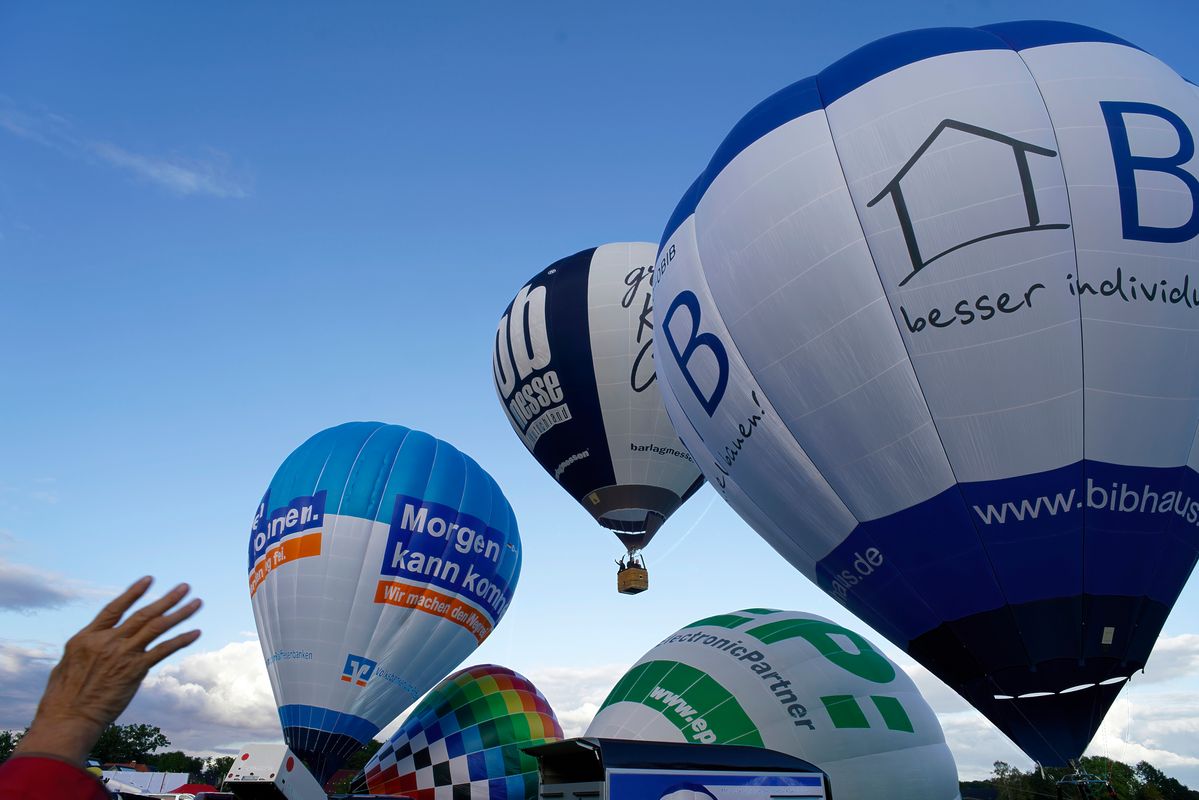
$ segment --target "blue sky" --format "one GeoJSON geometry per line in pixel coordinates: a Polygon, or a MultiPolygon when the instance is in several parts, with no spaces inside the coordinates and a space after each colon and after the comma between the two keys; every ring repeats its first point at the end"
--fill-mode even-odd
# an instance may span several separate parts
{"type": "MultiPolygon", "coordinates": [[[[180,697],[189,685],[232,702],[261,702],[261,685],[231,691],[225,684],[255,668],[243,548],[257,501],[282,457],[316,430],[351,419],[381,419],[428,430],[469,452],[498,479],[517,511],[526,548],[525,568],[511,613],[474,660],[494,660],[546,681],[579,720],[627,666],[668,633],[697,616],[747,606],[796,607],[862,627],[788,566],[706,488],[671,521],[648,554],[655,587],[637,599],[613,592],[616,544],[539,469],[509,429],[491,388],[490,348],[498,314],[525,280],[557,258],[607,241],[657,240],[677,199],[739,116],[767,95],[879,36],[915,27],[1048,17],[1090,24],[1128,38],[1195,80],[1197,6],[1181,1],[1150,3],[941,2],[604,4],[363,3],[7,4],[0,6],[0,279],[0,637],[9,659],[0,696],[15,703],[103,596],[143,574],[192,582],[205,601],[202,641],[171,664],[142,710],[186,746],[209,750],[241,742],[236,725],[205,712],[189,723],[180,697]]],[[[1199,608],[1199,588],[1190,587],[1167,624],[1169,679],[1132,688],[1119,726],[1104,729],[1113,757],[1139,753],[1199,787],[1199,680],[1199,608]]],[[[965,774],[1003,757],[1027,767],[1017,752],[947,696],[936,702],[965,774]]]]}

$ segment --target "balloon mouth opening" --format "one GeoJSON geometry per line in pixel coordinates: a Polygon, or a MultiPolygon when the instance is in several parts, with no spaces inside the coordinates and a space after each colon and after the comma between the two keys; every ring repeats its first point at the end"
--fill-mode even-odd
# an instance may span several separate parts
{"type": "Polygon", "coordinates": [[[1058,693],[1061,694],[1070,694],[1090,688],[1094,688],[1097,684],[1093,683],[1087,683],[1067,688],[1058,693]]]}
{"type": "Polygon", "coordinates": [[[657,516],[657,512],[642,508],[621,508],[611,510],[601,514],[598,520],[603,526],[616,531],[635,533],[644,532],[647,528],[647,521],[651,514],[657,516]]]}
{"type": "Polygon", "coordinates": [[[607,522],[603,517],[597,518],[600,523],[612,531],[625,547],[628,556],[633,557],[648,545],[650,541],[664,522],[664,517],[656,511],[640,509],[620,509],[619,512],[630,514],[641,514],[640,520],[625,527],[617,527],[607,522]]]}
{"type": "Polygon", "coordinates": [[[994,694],[992,699],[1000,701],[1008,701],[1020,699],[1034,699],[1059,695],[1066,695],[1099,687],[1118,684],[1129,680],[1129,676],[1116,676],[1097,682],[1079,684],[1056,692],[1052,691],[1037,691],[1018,695],[1000,694],[994,694]]]}

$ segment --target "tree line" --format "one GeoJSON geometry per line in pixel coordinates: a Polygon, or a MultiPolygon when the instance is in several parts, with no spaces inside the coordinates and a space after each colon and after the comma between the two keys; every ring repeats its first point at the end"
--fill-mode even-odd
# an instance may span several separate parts
{"type": "Polygon", "coordinates": [[[1103,781],[1084,788],[1070,785],[1058,785],[1060,781],[1075,772],[1068,768],[1053,768],[1035,769],[1025,772],[1002,761],[995,761],[992,775],[985,780],[961,782],[960,787],[963,800],[1127,800],[1199,800],[1199,792],[1186,786],[1145,761],[1132,765],[1100,757],[1083,757],[1080,764],[1082,771],[1103,781]]]}
{"type": "MultiPolygon", "coordinates": [[[[178,750],[159,752],[172,744],[159,727],[142,723],[125,725],[110,724],[102,733],[88,758],[102,764],[144,764],[152,771],[188,774],[188,782],[204,783],[219,787],[235,760],[232,756],[209,757],[192,756],[178,750]]],[[[6,730],[0,731],[0,763],[8,759],[28,728],[23,731],[6,730]]]]}

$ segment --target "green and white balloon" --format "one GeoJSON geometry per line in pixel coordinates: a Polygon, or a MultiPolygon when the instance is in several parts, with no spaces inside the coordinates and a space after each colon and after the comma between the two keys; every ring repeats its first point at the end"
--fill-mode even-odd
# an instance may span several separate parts
{"type": "Polygon", "coordinates": [[[828,772],[835,796],[857,800],[952,800],[959,797],[957,770],[936,716],[909,677],[861,635],[821,617],[800,612],[750,609],[703,619],[684,627],[647,653],[615,686],[586,732],[590,736],[643,740],[758,746],[790,754],[815,764],[828,772]]]}

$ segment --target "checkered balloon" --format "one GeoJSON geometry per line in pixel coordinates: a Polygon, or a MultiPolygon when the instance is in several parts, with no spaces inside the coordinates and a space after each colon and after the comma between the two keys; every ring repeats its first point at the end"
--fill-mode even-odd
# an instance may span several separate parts
{"type": "Polygon", "coordinates": [[[537,798],[537,762],[520,749],[562,739],[562,729],[544,696],[524,677],[502,666],[478,665],[456,672],[437,685],[409,716],[387,744],[383,745],[354,782],[355,791],[366,790],[373,794],[402,794],[417,800],[533,800],[537,798]]]}

